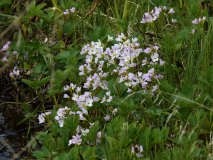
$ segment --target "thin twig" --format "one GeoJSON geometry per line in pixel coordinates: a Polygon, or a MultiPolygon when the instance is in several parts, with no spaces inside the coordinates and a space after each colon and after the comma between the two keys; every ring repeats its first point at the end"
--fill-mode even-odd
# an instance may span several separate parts
{"type": "Polygon", "coordinates": [[[100,0],[95,0],[95,3],[93,9],[92,7],[92,11],[91,9],[85,16],[84,19],[90,15],[96,8],[98,4],[98,1],[100,0]]]}

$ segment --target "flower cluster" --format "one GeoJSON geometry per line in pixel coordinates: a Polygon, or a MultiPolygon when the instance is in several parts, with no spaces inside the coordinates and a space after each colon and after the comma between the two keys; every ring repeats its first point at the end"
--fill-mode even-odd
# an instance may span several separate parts
{"type": "Polygon", "coordinates": [[[9,75],[11,78],[15,78],[15,76],[19,76],[20,74],[20,70],[17,70],[16,67],[15,67],[12,72],[9,73],[9,75]]]}
{"type": "Polygon", "coordinates": [[[9,47],[11,43],[9,40],[2,48],[2,51],[6,51],[9,47]]]}
{"type": "Polygon", "coordinates": [[[57,115],[55,116],[55,120],[57,120],[59,124],[60,127],[63,127],[64,123],[64,119],[68,118],[67,117],[67,116],[72,115],[78,115],[80,120],[86,120],[86,118],[82,115],[85,114],[87,115],[88,114],[87,110],[83,108],[82,111],[80,111],[74,112],[70,110],[70,107],[69,109],[66,105],[64,108],[59,108],[57,112],[57,115]]]}
{"type": "MultiPolygon", "coordinates": [[[[74,135],[73,134],[72,139],[69,140],[69,144],[67,145],[72,145],[72,144],[76,145],[80,145],[82,142],[82,137],[87,135],[88,134],[90,130],[89,129],[85,129],[83,128],[79,125],[76,129],[76,133],[77,131],[76,135],[74,135]]],[[[100,131],[99,131],[96,136],[96,145],[100,143],[101,141],[102,136],[102,132],[100,131]]],[[[90,128],[92,127],[94,123],[92,123],[91,125],[90,123],[90,128]]],[[[87,142],[88,144],[93,145],[93,143],[87,142]]]]}
{"type": "Polygon", "coordinates": [[[166,6],[159,6],[161,7],[156,7],[152,10],[150,11],[152,12],[148,12],[144,14],[142,19],[141,23],[149,23],[154,21],[159,17],[161,12],[163,11],[161,10],[166,10],[166,6]]]}
{"type": "MultiPolygon", "coordinates": [[[[112,46],[107,48],[100,41],[96,42],[92,42],[84,46],[81,52],[82,55],[86,55],[85,58],[85,63],[79,67],[79,76],[87,76],[86,81],[83,86],[84,89],[94,91],[92,90],[100,89],[105,91],[105,95],[103,97],[99,97],[95,96],[92,92],[86,91],[82,94],[82,88],[77,86],[72,83],[64,87],[64,91],[70,91],[72,95],[64,94],[64,98],[71,98],[78,105],[79,111],[75,113],[79,115],[81,120],[85,120],[84,115],[88,115],[87,107],[92,107],[94,102],[98,102],[103,103],[113,101],[113,96],[108,88],[108,81],[109,77],[113,75],[118,75],[118,82],[125,84],[128,88],[127,92],[132,92],[137,87],[145,89],[149,89],[153,92],[158,89],[158,85],[153,83],[153,79],[162,79],[164,75],[156,74],[153,65],[164,65],[164,61],[160,57],[158,53],[159,47],[157,46],[151,46],[144,49],[140,48],[140,44],[137,38],[132,38],[132,40],[127,39],[124,34],[120,34],[115,40],[118,42],[112,46]],[[140,56],[141,61],[140,63],[136,63],[138,60],[140,56]],[[147,72],[142,72],[143,68],[146,68],[147,72]],[[147,56],[142,56],[143,53],[147,56]],[[112,68],[110,72],[109,68],[112,68]]],[[[59,121],[60,126],[63,126],[63,119],[67,117],[62,114],[55,119],[59,121]]],[[[59,113],[66,112],[62,109],[59,109],[59,113]]],[[[106,121],[110,119],[109,117],[105,117],[106,121]]],[[[108,36],[108,41],[113,39],[108,36]]]]}
{"type": "Polygon", "coordinates": [[[142,157],[143,147],[143,146],[140,145],[139,147],[136,143],[136,145],[132,146],[132,153],[137,155],[135,156],[139,158],[142,157]]]}
{"type": "Polygon", "coordinates": [[[48,112],[42,113],[38,116],[38,119],[40,124],[45,122],[45,116],[49,115],[50,114],[52,113],[49,111],[48,112]]]}
{"type": "MultiPolygon", "coordinates": [[[[128,72],[133,68],[138,68],[138,63],[137,65],[136,60],[143,52],[148,55],[142,59],[142,67],[147,67],[147,63],[150,66],[156,64],[164,65],[164,61],[159,58],[158,49],[160,47],[156,46],[149,47],[144,50],[138,47],[140,46],[137,38],[133,38],[131,41],[126,38],[124,34],[121,34],[115,39],[118,43],[104,50],[104,45],[100,42],[93,42],[84,46],[80,54],[86,54],[86,63],[79,67],[80,72],[79,75],[91,74],[94,69],[90,66],[97,66],[97,71],[93,75],[89,75],[85,84],[84,83],[84,88],[88,89],[92,89],[94,90],[99,87],[105,90],[108,90],[106,78],[107,77],[113,74],[118,74],[120,83],[124,83],[128,88],[129,86],[129,91],[138,85],[141,85],[142,88],[146,88],[148,83],[153,77],[157,79],[158,78],[163,78],[163,75],[155,75],[154,68],[150,68],[147,73],[142,73],[141,71],[135,72],[128,72]],[[104,72],[104,66],[110,67],[114,68],[111,73],[108,72],[104,72]]],[[[110,92],[106,92],[106,96],[102,97],[102,103],[111,101],[113,97],[110,94],[110,92]]]]}
{"type": "Polygon", "coordinates": [[[76,12],[75,11],[75,7],[72,7],[72,8],[68,10],[68,9],[64,10],[66,11],[62,13],[65,15],[69,15],[68,14],[76,12]]]}
{"type": "Polygon", "coordinates": [[[205,21],[206,19],[206,17],[204,16],[201,18],[197,18],[199,19],[195,18],[192,22],[194,24],[198,24],[205,21]]]}
{"type": "MultiPolygon", "coordinates": [[[[156,73],[158,72],[155,68],[156,65],[160,66],[166,63],[160,58],[159,51],[159,46],[150,46],[144,49],[140,48],[140,44],[137,38],[127,39],[124,34],[119,34],[115,39],[116,43],[112,46],[108,47],[100,41],[96,42],[92,42],[88,44],[83,47],[80,53],[81,55],[85,55],[85,63],[79,66],[79,75],[85,77],[85,81],[83,85],[79,87],[75,84],[71,83],[64,86],[64,92],[65,90],[64,98],[69,98],[73,100],[78,107],[78,111],[74,112],[68,107],[58,109],[57,114],[54,119],[58,121],[60,127],[64,127],[64,121],[68,116],[77,115],[79,116],[80,120],[86,120],[85,115],[88,115],[88,108],[94,106],[96,102],[103,103],[107,103],[112,101],[115,95],[113,95],[109,88],[108,83],[111,77],[117,78],[117,82],[126,85],[128,88],[127,92],[132,92],[138,90],[150,90],[153,92],[158,89],[158,85],[156,83],[156,79],[162,79],[163,75],[156,73]],[[101,91],[106,95],[100,94],[95,94],[101,91]]],[[[76,134],[71,137],[73,138],[69,140],[69,145],[80,145],[82,142],[82,136],[85,136],[89,131],[89,129],[84,129],[79,126],[76,131],[76,134]]],[[[101,139],[102,132],[98,132],[97,136],[96,143],[100,143],[101,139]]],[[[103,118],[106,122],[111,119],[111,115],[107,115],[103,118]]],[[[116,108],[112,111],[112,115],[116,115],[118,110],[116,108]]],[[[108,42],[113,40],[113,37],[108,36],[108,42]]],[[[41,122],[44,122],[44,118],[41,117],[45,115],[40,115],[41,122]]],[[[141,150],[137,153],[139,156],[142,151],[141,147],[137,149],[141,150]]],[[[137,148],[137,146],[133,147],[137,148]]]]}

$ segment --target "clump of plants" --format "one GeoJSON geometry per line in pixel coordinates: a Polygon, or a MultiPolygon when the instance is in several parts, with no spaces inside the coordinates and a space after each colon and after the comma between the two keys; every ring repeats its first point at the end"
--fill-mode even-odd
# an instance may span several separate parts
{"type": "Polygon", "coordinates": [[[114,2],[108,1],[104,2],[68,1],[52,1],[52,7],[46,7],[45,3],[38,4],[34,1],[29,4],[30,8],[19,22],[23,27],[24,33],[15,38],[15,41],[9,41],[1,48],[4,55],[1,61],[4,75],[16,89],[16,98],[25,113],[25,117],[20,123],[28,120],[31,125],[35,120],[45,128],[37,133],[28,149],[32,156],[38,159],[52,159],[56,160],[65,159],[155,159],[211,159],[212,145],[212,126],[213,122],[212,105],[212,84],[213,80],[211,63],[212,23],[206,7],[200,8],[199,3],[194,1],[176,1],[172,2],[164,1],[160,4],[156,1],[143,2],[131,1],[114,2]],[[86,4],[93,6],[91,10],[80,10],[86,4]],[[37,34],[34,38],[33,29],[37,34]]]}

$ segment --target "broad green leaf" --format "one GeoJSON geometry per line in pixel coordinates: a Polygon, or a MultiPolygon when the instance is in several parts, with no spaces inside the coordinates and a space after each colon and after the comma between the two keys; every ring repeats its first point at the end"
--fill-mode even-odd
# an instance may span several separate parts
{"type": "Polygon", "coordinates": [[[46,65],[43,63],[38,63],[33,67],[32,72],[30,75],[32,76],[36,76],[40,74],[47,74],[48,73],[46,65]]]}
{"type": "Polygon", "coordinates": [[[11,0],[1,0],[0,2],[0,6],[3,5],[7,4],[11,4],[11,0]]]}
{"type": "Polygon", "coordinates": [[[79,155],[78,157],[79,153],[78,147],[75,146],[69,151],[68,156],[70,159],[71,160],[79,160],[79,155]]]}
{"type": "Polygon", "coordinates": [[[105,39],[109,34],[110,29],[108,27],[102,26],[103,27],[98,27],[93,31],[94,32],[88,35],[88,36],[91,41],[93,41],[97,42],[98,40],[102,40],[101,41],[105,39]]]}
{"type": "Polygon", "coordinates": [[[79,116],[75,115],[71,116],[70,116],[64,120],[64,132],[69,132],[67,133],[75,134],[76,129],[79,124],[79,116]]]}
{"type": "Polygon", "coordinates": [[[77,28],[79,26],[79,22],[65,22],[63,29],[63,33],[66,35],[71,35],[77,28]]]}
{"type": "Polygon", "coordinates": [[[85,150],[83,151],[82,155],[84,160],[89,160],[87,159],[92,160],[96,160],[96,151],[95,153],[96,148],[94,147],[87,146],[85,150]]]}
{"type": "Polygon", "coordinates": [[[182,86],[182,93],[189,98],[193,97],[194,94],[196,90],[197,86],[196,85],[184,83],[182,86]]]}
{"type": "Polygon", "coordinates": [[[87,135],[88,140],[93,143],[95,144],[96,143],[96,139],[99,127],[99,123],[97,120],[92,127],[90,129],[88,134],[87,135]]]}

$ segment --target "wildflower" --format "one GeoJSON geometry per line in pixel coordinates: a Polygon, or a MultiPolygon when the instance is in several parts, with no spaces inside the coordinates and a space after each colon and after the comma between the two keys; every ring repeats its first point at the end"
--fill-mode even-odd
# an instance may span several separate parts
{"type": "Polygon", "coordinates": [[[38,116],[39,124],[46,122],[45,121],[44,114],[43,113],[38,116]]]}
{"type": "Polygon", "coordinates": [[[16,67],[15,67],[12,72],[9,73],[9,75],[12,79],[13,78],[16,76],[20,75],[20,70],[17,70],[16,67]]]}
{"type": "Polygon", "coordinates": [[[76,129],[76,132],[79,134],[81,131],[82,128],[79,124],[76,129]]]}
{"type": "Polygon", "coordinates": [[[156,53],[154,53],[151,57],[151,58],[153,62],[157,62],[158,60],[159,55],[156,53]]]}
{"type": "Polygon", "coordinates": [[[168,13],[170,14],[174,14],[175,12],[173,8],[171,8],[168,13]]]}
{"type": "Polygon", "coordinates": [[[132,152],[133,154],[136,153],[136,157],[138,158],[142,157],[143,148],[144,147],[140,145],[139,147],[136,143],[136,145],[132,146],[132,152]]]}
{"type": "Polygon", "coordinates": [[[193,24],[197,24],[200,23],[199,20],[195,18],[192,22],[193,24]]]}
{"type": "Polygon", "coordinates": [[[100,131],[97,133],[96,144],[99,144],[101,142],[102,132],[100,131]]]}
{"type": "Polygon", "coordinates": [[[143,52],[147,54],[150,53],[151,53],[151,48],[149,47],[147,48],[143,51],[143,52]]]}
{"type": "Polygon", "coordinates": [[[109,116],[111,115],[106,115],[104,118],[105,121],[109,121],[111,117],[109,116]]]}
{"type": "Polygon", "coordinates": [[[70,96],[66,94],[64,94],[63,98],[70,98],[70,96]]]}
{"type": "Polygon", "coordinates": [[[118,111],[118,109],[116,107],[112,112],[113,115],[116,115],[118,111]]]}
{"type": "Polygon", "coordinates": [[[165,60],[164,62],[161,58],[160,61],[160,66],[164,65],[165,64],[165,60]]]}
{"type": "Polygon", "coordinates": [[[81,144],[82,140],[80,135],[78,134],[77,133],[74,137],[73,135],[71,140],[69,140],[69,144],[68,145],[74,144],[79,145],[81,144]]]}
{"type": "Polygon", "coordinates": [[[153,87],[152,92],[153,90],[153,92],[157,90],[159,86],[157,85],[151,87],[153,87]]]}
{"type": "Polygon", "coordinates": [[[9,40],[4,46],[3,45],[2,51],[6,51],[9,47],[11,43],[9,40]]]}
{"type": "Polygon", "coordinates": [[[206,19],[206,17],[204,16],[201,18],[197,18],[199,19],[195,18],[192,22],[194,25],[195,23],[195,25],[205,21],[206,19]]]}
{"type": "Polygon", "coordinates": [[[87,133],[89,133],[89,129],[83,129],[82,127],[81,132],[84,137],[85,135],[86,137],[87,133]]]}
{"type": "Polygon", "coordinates": [[[5,62],[9,61],[8,60],[7,57],[4,57],[2,60],[5,62]]]}
{"type": "Polygon", "coordinates": [[[113,37],[110,37],[108,34],[108,41],[107,39],[108,42],[113,40],[113,37]]]}
{"type": "Polygon", "coordinates": [[[20,71],[18,69],[17,71],[15,67],[13,70],[14,75],[18,76],[19,74],[20,76],[20,71]]]}
{"type": "Polygon", "coordinates": [[[45,122],[45,116],[49,115],[50,114],[52,113],[49,111],[45,113],[41,113],[38,117],[39,123],[40,124],[45,122]]]}
{"type": "Polygon", "coordinates": [[[64,88],[65,92],[67,90],[71,90],[71,91],[75,89],[76,87],[76,85],[72,83],[71,82],[69,87],[67,84],[64,88]]]}
{"type": "Polygon", "coordinates": [[[86,100],[85,105],[91,107],[93,103],[93,99],[91,98],[86,98],[86,100]]]}
{"type": "Polygon", "coordinates": [[[193,30],[189,33],[193,35],[195,33],[195,29],[191,29],[193,30]]]}
{"type": "Polygon", "coordinates": [[[68,9],[64,10],[66,11],[62,13],[65,15],[69,15],[68,14],[76,12],[75,11],[75,7],[72,7],[72,8],[68,10],[68,9]],[[69,13],[69,11],[70,11],[70,12],[69,13]]]}
{"type": "Polygon", "coordinates": [[[79,119],[83,121],[87,119],[84,117],[82,112],[80,111],[78,111],[75,113],[79,115],[79,119]]]}
{"type": "Polygon", "coordinates": [[[127,92],[130,93],[132,92],[132,89],[128,88],[127,92]]]}
{"type": "Polygon", "coordinates": [[[72,7],[70,10],[71,13],[74,13],[75,11],[75,7],[72,7]]]}
{"type": "Polygon", "coordinates": [[[13,51],[13,54],[16,55],[19,53],[17,51],[13,51]]]}
{"type": "Polygon", "coordinates": [[[172,23],[177,23],[177,20],[176,19],[172,19],[172,23]]]}

